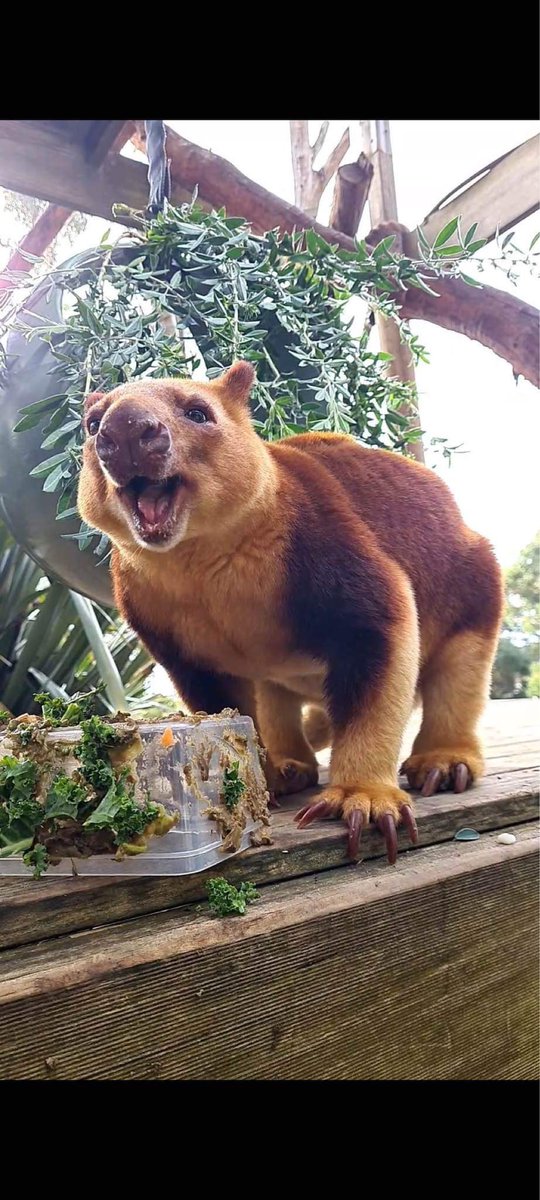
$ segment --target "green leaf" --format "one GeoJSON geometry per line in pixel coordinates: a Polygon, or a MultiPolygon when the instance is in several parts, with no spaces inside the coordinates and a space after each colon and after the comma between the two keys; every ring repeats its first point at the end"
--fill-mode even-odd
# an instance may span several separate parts
{"type": "Polygon", "coordinates": [[[531,251],[532,250],[534,246],[540,238],[540,232],[537,232],[532,239],[529,247],[529,251],[531,251]]]}
{"type": "Polygon", "coordinates": [[[31,429],[38,425],[41,419],[41,413],[29,414],[21,419],[17,423],[13,428],[13,432],[17,433],[31,429]]]}
{"type": "Polygon", "coordinates": [[[465,282],[470,285],[474,287],[481,288],[482,284],[478,281],[461,271],[460,274],[460,278],[465,282]]]}
{"type": "Polygon", "coordinates": [[[460,257],[463,253],[463,247],[458,244],[442,247],[438,250],[438,257],[460,257]]]}
{"type": "Polygon", "coordinates": [[[503,251],[506,247],[511,241],[515,234],[515,230],[513,230],[507,234],[503,240],[501,247],[503,251]]]}
{"type": "Polygon", "coordinates": [[[51,493],[55,491],[61,481],[66,475],[66,468],[61,465],[57,465],[47,476],[43,484],[43,491],[47,493],[51,493]]]}
{"type": "Polygon", "coordinates": [[[439,233],[433,245],[433,249],[436,250],[447,242],[453,235],[458,227],[459,217],[453,217],[448,223],[439,233]]]}
{"type": "Polygon", "coordinates": [[[58,443],[63,437],[67,437],[72,431],[81,427],[81,422],[80,417],[69,421],[59,429],[56,430],[47,437],[41,444],[41,449],[46,449],[58,443]]]}
{"type": "Polygon", "coordinates": [[[47,475],[51,470],[54,467],[61,463],[65,463],[68,459],[68,455],[64,451],[48,458],[40,463],[30,471],[30,477],[41,477],[47,475]]]}
{"type": "Polygon", "coordinates": [[[469,244],[473,239],[475,234],[478,227],[478,222],[475,222],[469,229],[466,234],[464,240],[464,246],[467,248],[469,244]]]}

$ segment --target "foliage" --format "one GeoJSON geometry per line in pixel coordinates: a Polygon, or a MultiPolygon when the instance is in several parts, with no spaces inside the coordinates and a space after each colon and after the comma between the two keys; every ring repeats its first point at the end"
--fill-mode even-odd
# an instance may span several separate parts
{"type": "Polygon", "coordinates": [[[208,881],[207,886],[206,884],[210,910],[216,916],[243,915],[246,910],[246,906],[259,898],[259,894],[250,882],[242,882],[238,888],[228,882],[221,876],[208,881]]]}
{"type": "Polygon", "coordinates": [[[533,539],[521,552],[517,561],[506,573],[506,591],[507,601],[505,613],[505,628],[513,633],[517,633],[540,641],[540,529],[533,539]]]}
{"type": "Polygon", "coordinates": [[[515,645],[507,636],[502,636],[499,643],[493,669],[491,688],[491,698],[495,699],[522,698],[527,694],[527,683],[531,666],[531,647],[515,645]]]}
{"type": "MultiPolygon", "coordinates": [[[[94,693],[96,706],[102,713],[115,707],[108,697],[103,673],[99,671],[86,633],[77,616],[72,595],[68,589],[47,579],[41,570],[11,538],[0,520],[0,694],[4,706],[13,714],[36,711],[33,698],[37,686],[63,704],[77,693],[94,693]]],[[[104,646],[122,677],[126,708],[136,707],[142,711],[145,704],[146,681],[153,668],[153,661],[134,633],[111,611],[94,604],[92,608],[104,646]]],[[[161,704],[160,697],[151,700],[154,713],[161,704]]],[[[161,706],[171,709],[175,703],[169,700],[161,706]]]]}
{"type": "Polygon", "coordinates": [[[498,648],[493,671],[491,696],[495,698],[534,696],[538,693],[538,645],[540,641],[540,530],[532,540],[521,552],[516,562],[505,574],[505,593],[506,599],[503,631],[498,648]]]}
{"type": "Polygon", "coordinates": [[[532,665],[527,683],[527,697],[532,698],[540,698],[540,663],[537,659],[532,665]]]}
{"type": "MultiPolygon", "coordinates": [[[[44,491],[59,493],[58,518],[74,514],[74,488],[80,465],[82,436],[81,409],[85,392],[109,389],[132,378],[187,376],[200,369],[211,379],[239,357],[252,362],[258,374],[253,397],[253,417],[261,436],[271,440],[307,429],[351,433],[367,445],[384,446],[404,452],[421,434],[399,410],[405,404],[416,409],[414,386],[389,377],[389,356],[369,349],[370,320],[359,319],[358,307],[369,314],[374,310],[397,319],[414,360],[427,359],[424,349],[399,316],[394,296],[401,288],[416,287],[432,292],[438,278],[462,273],[462,266],[484,243],[474,237],[475,225],[462,237],[457,220],[449,223],[430,248],[422,243],[419,261],[392,253],[393,236],[384,238],[374,249],[360,241],[353,252],[329,244],[313,230],[292,234],[255,236],[242,219],[203,211],[194,204],[160,214],[151,224],[141,219],[139,232],[115,247],[106,239],[81,276],[81,268],[55,271],[51,280],[64,288],[72,306],[60,324],[25,330],[27,336],[47,340],[58,365],[58,394],[22,408],[17,431],[43,425],[43,459],[31,473],[42,479],[44,491]]],[[[89,544],[91,532],[84,528],[78,539],[82,547],[89,544]]]]}

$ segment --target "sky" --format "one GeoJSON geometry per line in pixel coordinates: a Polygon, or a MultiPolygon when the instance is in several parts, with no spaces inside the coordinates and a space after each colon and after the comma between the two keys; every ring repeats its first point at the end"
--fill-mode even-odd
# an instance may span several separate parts
{"type": "MultiPolygon", "coordinates": [[[[539,494],[540,405],[537,389],[521,379],[516,386],[510,365],[479,344],[426,322],[414,321],[411,326],[430,353],[430,364],[417,367],[421,422],[428,436],[444,436],[467,452],[455,455],[450,469],[443,461],[436,467],[452,490],[468,524],[491,539],[503,567],[510,566],[540,525],[539,494]]],[[[537,121],[390,121],[399,221],[414,229],[438,201],[470,175],[539,131],[537,121]]],[[[247,175],[287,201],[294,202],[288,121],[209,121],[185,120],[166,122],[187,138],[225,157],[247,175]]],[[[516,288],[498,271],[488,268],[480,278],[496,287],[509,291],[539,307],[540,286],[528,273],[522,273],[516,288]]],[[[336,144],[346,124],[351,127],[351,147],[344,161],[355,160],[361,148],[359,122],[332,121],[326,145],[336,144]]],[[[107,224],[93,217],[68,253],[96,244],[107,224]]],[[[540,227],[540,214],[536,213],[516,228],[516,242],[525,250],[540,227]]],[[[318,220],[327,221],[332,188],[322,198],[318,220]]],[[[366,208],[359,233],[368,233],[370,219],[366,208]]],[[[313,141],[321,121],[309,122],[313,141]]],[[[6,214],[0,214],[0,231],[6,226],[6,214]]]]}

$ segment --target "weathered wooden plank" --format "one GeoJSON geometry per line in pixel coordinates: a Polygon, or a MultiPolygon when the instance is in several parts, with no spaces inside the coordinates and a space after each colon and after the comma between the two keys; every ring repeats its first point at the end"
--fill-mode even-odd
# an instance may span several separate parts
{"type": "Polygon", "coordinates": [[[429,243],[433,243],[438,233],[456,216],[460,216],[463,233],[474,223],[478,223],[476,237],[492,240],[498,228],[501,233],[513,228],[521,221],[538,209],[540,202],[540,137],[536,135],[485,167],[475,176],[461,184],[433,210],[426,217],[421,227],[429,243]]]}
{"type": "MultiPolygon", "coordinates": [[[[182,905],[205,898],[207,880],[213,875],[222,875],[234,882],[249,880],[258,885],[279,880],[291,879],[341,866],[347,866],[345,830],[341,823],[321,822],[299,832],[294,822],[294,814],[316,790],[285,799],[272,817],[273,845],[249,850],[233,859],[225,860],[218,870],[192,876],[119,880],[115,878],[49,878],[39,882],[18,878],[0,879],[0,946],[14,946],[76,930],[182,905]]],[[[480,832],[534,819],[538,813],[538,773],[532,770],[510,772],[500,779],[486,778],[465,795],[445,794],[427,799],[418,798],[416,807],[420,847],[452,839],[459,828],[470,825],[480,832]]],[[[381,834],[369,827],[362,839],[363,862],[386,855],[381,834]]],[[[409,846],[401,831],[397,842],[403,851],[409,846]]]]}
{"type": "MultiPolygon", "coordinates": [[[[0,186],[110,220],[114,203],[122,203],[137,210],[144,210],[148,201],[147,169],[145,165],[119,155],[108,157],[99,171],[85,157],[82,146],[72,143],[52,128],[37,128],[28,122],[1,120],[0,125],[0,186]]],[[[175,205],[191,200],[192,193],[173,181],[171,200],[175,205]]]]}
{"type": "Polygon", "coordinates": [[[502,848],[493,833],[479,843],[434,846],[402,858],[391,873],[380,863],[268,887],[244,918],[217,920],[191,910],[160,913],[122,925],[0,954],[0,1077],[4,1079],[426,1079],[537,1078],[538,1055],[538,836],[531,826],[515,827],[516,845],[502,848]]]}

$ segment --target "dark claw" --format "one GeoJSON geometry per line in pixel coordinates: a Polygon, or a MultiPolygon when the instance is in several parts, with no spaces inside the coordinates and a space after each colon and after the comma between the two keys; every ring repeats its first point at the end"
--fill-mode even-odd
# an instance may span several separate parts
{"type": "Polygon", "coordinates": [[[333,812],[332,806],[326,801],[321,801],[313,805],[307,806],[307,809],[303,809],[295,818],[298,824],[298,828],[305,828],[317,819],[323,819],[333,812]]]}
{"type": "Polygon", "coordinates": [[[416,821],[413,813],[410,807],[405,805],[401,809],[401,814],[403,822],[406,827],[413,845],[418,843],[418,831],[416,821]]]}
{"type": "Polygon", "coordinates": [[[298,821],[310,810],[312,806],[311,802],[310,802],[298,811],[295,815],[294,820],[298,821]]]}
{"type": "Polygon", "coordinates": [[[269,794],[269,807],[276,808],[280,808],[281,806],[276,797],[274,792],[272,790],[269,794]]]}
{"type": "Polygon", "coordinates": [[[349,817],[347,822],[349,831],[348,836],[348,857],[353,860],[357,860],[359,849],[361,836],[364,823],[364,818],[363,813],[359,810],[355,810],[349,817]]]}
{"type": "Polygon", "coordinates": [[[465,763],[460,763],[456,765],[454,772],[454,793],[461,793],[465,791],[468,785],[469,779],[469,770],[465,763]]]}
{"type": "Polygon", "coordinates": [[[428,773],[421,791],[421,795],[424,797],[429,797],[438,791],[442,778],[443,772],[438,768],[432,768],[428,773]]]}
{"type": "Polygon", "coordinates": [[[291,779],[297,775],[297,771],[294,765],[290,763],[288,763],[281,768],[281,773],[285,779],[291,779]]]}
{"type": "Polygon", "coordinates": [[[388,861],[390,865],[394,865],[397,858],[397,837],[396,828],[393,816],[390,814],[385,814],[379,820],[377,824],[385,839],[386,843],[388,861]]]}

